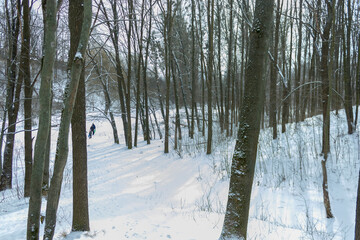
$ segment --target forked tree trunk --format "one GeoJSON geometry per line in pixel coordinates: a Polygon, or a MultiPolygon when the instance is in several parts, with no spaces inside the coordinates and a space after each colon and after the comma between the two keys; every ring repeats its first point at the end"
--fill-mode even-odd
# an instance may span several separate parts
{"type": "Polygon", "coordinates": [[[268,47],[269,36],[272,22],[274,0],[257,0],[255,6],[255,11],[252,29],[250,35],[250,42],[249,57],[245,72],[245,85],[243,103],[241,107],[241,117],[239,129],[232,161],[230,186],[224,224],[220,238],[221,240],[240,239],[247,239],[247,229],[251,192],[255,168],[258,140],[260,128],[261,114],[263,109],[265,80],[264,82],[265,63],[268,47]]]}
{"type": "Polygon", "coordinates": [[[79,83],[80,75],[83,70],[85,52],[87,47],[91,22],[92,12],[92,0],[84,0],[83,7],[84,5],[84,12],[79,44],[71,67],[70,80],[66,87],[64,99],[64,107],[62,113],[58,138],[57,143],[57,147],[54,166],[54,172],[51,180],[46,211],[46,217],[44,239],[51,240],[54,234],[56,223],[56,215],[58,207],[64,169],[67,161],[68,153],[68,142],[70,123],[72,116],[77,93],[79,83]]]}
{"type": "Polygon", "coordinates": [[[44,54],[43,61],[44,63],[41,72],[41,84],[39,94],[40,109],[39,116],[39,124],[37,136],[35,144],[34,155],[34,163],[31,178],[31,187],[29,204],[27,228],[27,239],[30,240],[39,239],[40,212],[41,208],[42,187],[42,183],[46,149],[44,147],[47,143],[51,121],[51,86],[56,49],[53,45],[56,41],[56,34],[57,18],[56,20],[57,5],[56,0],[47,0],[46,5],[45,21],[44,44],[44,54]]]}

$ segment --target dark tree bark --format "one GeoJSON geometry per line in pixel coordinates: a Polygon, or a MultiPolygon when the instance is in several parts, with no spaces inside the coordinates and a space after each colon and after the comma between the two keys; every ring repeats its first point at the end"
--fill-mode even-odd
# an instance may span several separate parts
{"type": "Polygon", "coordinates": [[[143,78],[144,92],[145,112],[145,139],[147,142],[147,144],[150,144],[150,138],[151,140],[150,134],[150,130],[149,123],[150,119],[149,112],[149,102],[148,95],[147,74],[147,67],[149,55],[149,50],[151,38],[152,22],[153,13],[152,6],[152,0],[150,0],[149,4],[150,10],[148,33],[146,45],[145,50],[145,59],[143,62],[143,78]]]}
{"type": "MultiPolygon", "coordinates": [[[[347,2],[347,14],[346,31],[345,35],[345,26],[343,26],[343,55],[344,75],[343,73],[344,81],[345,95],[344,100],[345,98],[344,106],[347,119],[348,129],[348,134],[352,134],[355,130],[353,122],[354,117],[353,116],[352,101],[352,97],[353,93],[352,92],[351,69],[351,53],[350,55],[351,47],[351,32],[352,20],[351,1],[349,0],[347,2]]],[[[342,0],[343,4],[344,4],[345,0],[342,0]]],[[[342,14],[345,15],[345,13],[342,14]]],[[[343,9],[344,11],[344,6],[343,9]]]]}
{"type": "MultiPolygon", "coordinates": [[[[298,31],[297,60],[295,72],[295,86],[293,87],[297,88],[300,86],[301,82],[301,75],[302,45],[302,28],[303,22],[302,18],[303,0],[300,0],[299,4],[298,13],[299,22],[298,31]]],[[[300,99],[301,93],[300,95],[301,90],[299,88],[295,93],[295,122],[299,122],[300,120],[300,109],[301,111],[300,103],[300,99]]]]}
{"type": "Polygon", "coordinates": [[[207,145],[207,149],[206,153],[211,155],[212,149],[213,128],[212,105],[212,90],[213,70],[214,62],[213,64],[214,58],[213,36],[214,34],[214,0],[208,0],[208,35],[209,33],[208,42],[209,47],[208,50],[207,75],[207,79],[208,101],[208,128],[207,145]]]}
{"type": "Polygon", "coordinates": [[[194,135],[195,125],[195,111],[197,111],[196,106],[196,89],[197,83],[196,85],[197,80],[196,76],[196,72],[195,55],[196,57],[195,48],[195,44],[196,46],[195,39],[195,1],[191,0],[191,101],[192,99],[191,108],[191,119],[190,136],[193,140],[194,135]]]}
{"type": "Polygon", "coordinates": [[[22,35],[23,37],[22,41],[21,54],[20,72],[22,73],[24,84],[24,94],[25,98],[24,103],[24,114],[25,122],[24,126],[25,134],[24,132],[25,154],[25,168],[24,191],[24,197],[30,197],[30,191],[32,164],[32,136],[31,132],[32,126],[32,119],[31,121],[32,113],[32,105],[31,107],[32,99],[32,90],[30,76],[30,13],[29,0],[23,0],[23,31],[22,35]]]}
{"type": "MultiPolygon", "coordinates": [[[[287,124],[289,120],[290,110],[291,96],[287,97],[291,91],[292,67],[292,58],[290,57],[289,59],[289,63],[287,73],[287,79],[288,79],[286,87],[283,87],[283,96],[282,115],[282,132],[283,134],[286,130],[286,124],[287,124]]],[[[291,56],[292,56],[293,40],[293,22],[291,19],[290,24],[290,43],[289,47],[290,51],[289,56],[291,56]]],[[[290,3],[290,14],[291,16],[293,11],[292,4],[292,0],[290,3]]]]}
{"type": "MultiPolygon", "coordinates": [[[[85,72],[84,65],[80,75],[78,88],[74,108],[74,113],[71,118],[72,138],[72,152],[77,154],[73,154],[73,208],[72,231],[90,231],[89,222],[88,197],[87,172],[87,145],[86,122],[86,108],[85,85],[85,72]]],[[[71,69],[73,62],[79,43],[83,18],[84,0],[73,0],[69,2],[69,15],[68,13],[70,36],[70,45],[68,65],[68,69],[71,69]]]]}
{"type": "MultiPolygon", "coordinates": [[[[232,55],[233,51],[233,6],[233,0],[229,0],[230,8],[229,25],[230,23],[229,35],[228,48],[227,79],[226,87],[225,102],[225,121],[224,123],[227,136],[230,136],[229,126],[230,120],[230,102],[230,90],[235,86],[231,86],[232,72],[233,67],[232,63],[233,57],[232,55]]],[[[231,100],[234,101],[234,99],[231,100]]]]}
{"type": "Polygon", "coordinates": [[[167,0],[167,7],[165,15],[164,33],[165,55],[165,67],[166,89],[166,100],[165,131],[164,152],[165,153],[169,153],[169,138],[170,134],[169,130],[170,104],[170,89],[171,67],[171,43],[172,25],[173,21],[172,8],[173,3],[172,0],[167,0]]]}
{"type": "Polygon", "coordinates": [[[264,84],[265,63],[268,47],[269,37],[272,21],[274,0],[257,0],[255,6],[254,18],[250,38],[249,59],[245,71],[245,85],[243,103],[241,107],[241,117],[239,129],[232,161],[230,185],[227,207],[223,228],[220,239],[247,239],[247,226],[249,213],[250,199],[253,180],[254,175],[261,116],[264,102],[264,84]]]}
{"type": "MultiPolygon", "coordinates": [[[[128,0],[129,16],[129,27],[127,32],[128,56],[128,66],[127,87],[126,96],[127,118],[128,119],[127,128],[128,139],[127,141],[128,149],[132,149],[132,136],[131,115],[131,64],[132,66],[131,59],[131,39],[133,27],[133,23],[132,20],[135,19],[134,9],[133,2],[132,0],[128,0]]],[[[113,8],[113,12],[114,16],[117,16],[116,12],[116,8],[117,7],[113,8]]],[[[137,129],[135,130],[135,135],[137,134],[137,129]]],[[[119,31],[118,27],[117,29],[117,33],[119,31]]],[[[139,67],[138,66],[138,71],[140,71],[139,67]]],[[[135,140],[138,137],[136,136],[135,136],[135,140]]],[[[114,1],[116,7],[116,1],[114,1]]],[[[137,124],[136,122],[136,127],[137,128],[137,124]]],[[[140,81],[140,79],[137,80],[140,81]]],[[[137,107],[138,109],[138,104],[137,107]]]]}
{"type": "MultiPolygon", "coordinates": [[[[222,77],[222,73],[221,66],[222,68],[221,57],[221,26],[222,6],[220,5],[220,1],[217,1],[217,19],[218,45],[217,43],[218,51],[218,71],[219,81],[218,79],[219,85],[219,119],[221,131],[222,133],[224,130],[224,120],[225,116],[224,109],[224,99],[223,88],[222,77]]],[[[230,42],[232,35],[232,31],[229,33],[231,34],[228,47],[230,48],[230,42]]],[[[232,14],[232,8],[233,0],[231,0],[231,16],[232,14]]],[[[230,18],[231,24],[231,28],[233,23],[232,17],[230,18]]]]}
{"type": "Polygon", "coordinates": [[[355,229],[355,240],[360,240],[360,171],[359,174],[358,186],[357,195],[356,210],[356,214],[355,229]]]}
{"type": "MultiPolygon", "coordinates": [[[[333,22],[333,16],[335,12],[333,14],[335,0],[332,0],[332,3],[327,2],[327,9],[328,13],[322,36],[321,63],[322,94],[323,112],[323,139],[322,154],[324,155],[324,159],[322,160],[323,184],[322,183],[323,191],[323,197],[326,214],[327,218],[333,218],[333,215],[331,209],[328,187],[327,174],[326,163],[330,149],[330,99],[331,101],[330,87],[332,84],[332,80],[331,82],[333,72],[332,69],[332,59],[329,64],[329,58],[328,60],[329,52],[329,39],[331,29],[333,22]]],[[[331,50],[330,55],[331,59],[333,54],[331,50]]],[[[332,45],[332,50],[334,47],[332,45]]]]}
{"type": "MultiPolygon", "coordinates": [[[[174,65],[175,60],[172,58],[171,60],[170,58],[171,70],[173,82],[175,103],[176,114],[175,115],[175,134],[174,145],[174,149],[178,149],[177,147],[178,139],[181,140],[182,138],[181,128],[180,123],[180,113],[179,108],[180,110],[179,104],[179,100],[177,86],[178,88],[176,73],[174,65]]],[[[173,54],[171,54],[171,57],[173,57],[173,54]]]]}
{"type": "Polygon", "coordinates": [[[278,63],[278,49],[279,41],[280,23],[282,7],[282,3],[278,0],[277,1],[277,5],[275,21],[274,38],[273,59],[270,76],[270,115],[269,113],[270,119],[270,126],[272,127],[273,131],[273,139],[277,139],[277,77],[278,71],[277,67],[278,63]]]}
{"type": "MultiPolygon", "coordinates": [[[[8,116],[8,121],[6,139],[4,153],[2,172],[0,180],[0,191],[12,188],[12,176],[13,154],[15,137],[17,116],[18,114],[20,93],[23,80],[22,76],[19,76],[16,80],[17,66],[18,40],[20,25],[20,13],[21,11],[20,0],[11,0],[9,10],[8,0],[5,1],[6,20],[8,28],[8,45],[9,49],[6,67],[7,86],[6,93],[6,101],[5,105],[8,116]]],[[[22,75],[21,71],[19,74],[22,75]]]]}
{"type": "Polygon", "coordinates": [[[54,234],[56,223],[56,215],[58,207],[64,170],[67,161],[68,151],[68,139],[70,123],[73,113],[81,72],[83,71],[85,58],[84,57],[88,42],[92,13],[92,0],[84,0],[83,4],[84,8],[83,20],[79,42],[75,56],[72,63],[70,74],[70,78],[65,91],[64,100],[64,106],[62,112],[56,153],[54,167],[54,172],[51,180],[47,205],[46,212],[46,216],[44,238],[51,240],[54,234]]]}

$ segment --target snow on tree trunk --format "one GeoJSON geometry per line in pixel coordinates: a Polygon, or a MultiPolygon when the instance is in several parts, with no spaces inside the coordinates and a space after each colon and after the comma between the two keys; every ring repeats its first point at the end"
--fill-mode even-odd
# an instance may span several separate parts
{"type": "Polygon", "coordinates": [[[72,116],[74,106],[81,72],[84,64],[84,57],[88,42],[92,13],[92,0],[84,0],[84,14],[82,27],[78,49],[72,64],[70,76],[70,80],[65,90],[64,101],[64,107],[62,111],[59,133],[57,144],[53,175],[51,179],[46,212],[46,221],[45,226],[44,239],[51,240],[53,237],[56,224],[56,215],[58,207],[64,169],[67,161],[68,153],[68,143],[70,123],[72,116]]]}
{"type": "Polygon", "coordinates": [[[241,110],[241,116],[237,139],[232,161],[230,185],[225,219],[220,239],[246,239],[250,200],[252,185],[254,175],[261,116],[264,102],[264,87],[265,83],[264,79],[265,65],[270,28],[272,21],[274,0],[256,0],[255,11],[252,29],[250,35],[249,59],[245,71],[245,85],[243,103],[241,110]]]}

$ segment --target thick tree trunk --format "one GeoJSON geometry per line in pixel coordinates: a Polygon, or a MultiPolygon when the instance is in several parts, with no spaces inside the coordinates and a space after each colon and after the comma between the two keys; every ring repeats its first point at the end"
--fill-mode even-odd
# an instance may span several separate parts
{"type": "Polygon", "coordinates": [[[47,0],[46,7],[44,41],[44,54],[43,61],[44,63],[41,72],[41,84],[39,94],[40,107],[38,132],[35,144],[34,155],[34,164],[31,177],[31,186],[29,206],[27,228],[27,240],[39,239],[40,212],[41,208],[42,187],[42,183],[46,149],[45,148],[48,139],[51,122],[51,86],[56,49],[53,45],[56,41],[56,31],[57,21],[56,17],[57,7],[56,0],[47,0]]]}
{"type": "Polygon", "coordinates": [[[64,168],[66,164],[68,155],[68,142],[70,123],[72,116],[79,83],[80,75],[84,66],[84,58],[89,36],[89,32],[91,23],[92,11],[92,0],[84,0],[83,7],[84,5],[84,14],[79,44],[72,65],[70,75],[71,73],[70,80],[65,90],[64,103],[64,107],[62,113],[58,138],[57,143],[57,147],[54,166],[54,171],[50,186],[46,212],[46,217],[44,239],[51,240],[53,237],[56,224],[56,215],[58,207],[64,168]]]}
{"type": "Polygon", "coordinates": [[[241,110],[241,115],[240,126],[233,156],[231,172],[230,186],[227,207],[224,224],[220,239],[246,239],[251,192],[255,168],[258,140],[260,128],[261,114],[263,109],[265,81],[264,83],[265,63],[268,47],[268,42],[272,21],[274,0],[256,0],[253,26],[250,35],[250,40],[249,59],[246,67],[245,78],[244,101],[241,110]]]}
{"type": "MultiPolygon", "coordinates": [[[[86,122],[85,72],[84,66],[80,75],[77,93],[74,108],[74,113],[71,118],[72,138],[72,152],[77,154],[73,154],[73,208],[72,231],[90,231],[89,222],[88,197],[87,174],[87,145],[86,122]]],[[[69,13],[70,47],[68,64],[68,69],[70,69],[79,44],[81,31],[81,27],[83,20],[83,8],[84,0],[73,0],[69,2],[69,13]]]]}

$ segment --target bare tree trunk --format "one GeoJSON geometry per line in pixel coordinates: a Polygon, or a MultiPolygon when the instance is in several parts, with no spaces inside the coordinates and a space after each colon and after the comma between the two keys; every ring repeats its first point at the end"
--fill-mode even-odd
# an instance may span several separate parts
{"type": "MultiPolygon", "coordinates": [[[[175,119],[175,144],[174,149],[177,149],[177,142],[178,138],[180,141],[182,138],[182,136],[180,122],[179,100],[177,87],[178,87],[175,69],[174,64],[174,59],[170,59],[171,69],[172,76],[173,82],[174,91],[175,105],[176,110],[175,119]],[[177,136],[176,134],[177,132],[177,136]]],[[[171,56],[173,56],[172,53],[171,56]]]]}
{"type": "MultiPolygon", "coordinates": [[[[6,73],[8,81],[7,80],[6,102],[5,106],[8,114],[8,123],[5,146],[2,172],[0,182],[0,191],[12,188],[12,173],[14,142],[15,140],[16,124],[19,106],[19,100],[23,78],[20,76],[16,80],[18,40],[20,25],[20,13],[21,11],[20,0],[11,0],[10,10],[9,14],[8,1],[5,1],[6,18],[8,29],[8,43],[9,49],[7,63],[7,69],[6,73]]],[[[21,71],[18,75],[22,75],[21,71]]]]}
{"type": "Polygon", "coordinates": [[[24,81],[24,94],[25,98],[24,103],[24,114],[25,122],[24,126],[25,134],[24,132],[25,154],[25,168],[24,191],[24,197],[29,197],[30,195],[31,174],[32,168],[32,136],[31,132],[32,126],[31,127],[32,122],[31,118],[32,114],[32,108],[31,104],[32,92],[30,76],[30,15],[29,0],[23,0],[23,38],[22,40],[21,55],[20,72],[22,72],[24,81]]]}
{"type": "Polygon", "coordinates": [[[83,70],[85,58],[84,57],[88,42],[92,13],[92,0],[84,0],[83,7],[84,5],[84,11],[83,20],[79,42],[79,44],[71,67],[70,80],[65,90],[64,103],[61,119],[54,166],[54,172],[51,181],[46,211],[46,217],[44,239],[52,240],[54,234],[56,223],[56,215],[58,207],[62,181],[63,177],[63,172],[67,161],[68,151],[68,142],[70,123],[72,116],[79,83],[80,75],[83,70]]]}
{"type": "Polygon", "coordinates": [[[332,63],[334,44],[332,44],[330,55],[330,63],[328,66],[329,44],[329,38],[330,32],[333,22],[333,15],[335,15],[335,5],[330,5],[335,3],[335,0],[333,0],[332,3],[327,3],[328,16],[327,16],[322,37],[321,71],[322,85],[322,91],[323,113],[323,140],[322,153],[324,154],[324,158],[321,163],[322,164],[323,180],[323,195],[324,205],[326,210],[326,214],[327,218],[333,218],[333,215],[331,209],[328,187],[327,174],[326,163],[330,149],[330,106],[331,94],[329,89],[332,84],[332,76],[333,72],[332,63]]]}
{"type": "Polygon", "coordinates": [[[355,103],[356,107],[356,111],[354,123],[354,128],[356,129],[357,124],[358,120],[358,116],[360,100],[360,52],[360,33],[358,36],[358,51],[357,58],[358,56],[357,62],[356,79],[356,98],[355,103]]]}
{"type": "Polygon", "coordinates": [[[233,156],[231,172],[230,186],[224,224],[220,238],[221,240],[230,239],[247,239],[247,225],[248,221],[251,192],[255,168],[258,140],[260,128],[261,114],[263,110],[264,93],[265,81],[264,83],[265,62],[268,49],[268,45],[273,13],[274,0],[257,0],[255,6],[255,10],[252,30],[250,34],[250,40],[249,59],[246,67],[245,78],[244,102],[241,108],[241,115],[240,126],[233,156]]]}
{"type": "Polygon", "coordinates": [[[53,45],[56,41],[56,33],[57,21],[56,14],[58,5],[55,0],[47,0],[46,5],[46,10],[44,16],[45,20],[44,35],[44,54],[43,61],[44,63],[41,72],[41,84],[39,94],[40,107],[38,132],[35,144],[34,155],[34,163],[31,178],[31,187],[29,204],[27,228],[27,240],[39,239],[40,212],[41,208],[42,187],[42,183],[46,149],[43,147],[46,146],[49,134],[49,130],[51,125],[51,86],[56,50],[53,45]]]}
{"type": "Polygon", "coordinates": [[[169,112],[170,104],[170,89],[171,67],[171,43],[172,21],[172,4],[173,4],[172,0],[167,0],[167,9],[165,15],[164,33],[165,53],[165,63],[166,93],[166,105],[165,126],[165,134],[164,149],[164,153],[169,153],[169,135],[170,137],[169,128],[169,122],[170,110],[169,112]]]}
{"type": "Polygon", "coordinates": [[[355,229],[355,240],[360,240],[360,171],[359,174],[358,186],[357,195],[356,210],[356,214],[355,229]]]}
{"type": "Polygon", "coordinates": [[[2,146],[5,129],[5,126],[7,113],[6,109],[4,109],[2,123],[1,131],[0,136],[0,177],[2,173],[2,146]]]}
{"type": "MultiPolygon", "coordinates": [[[[351,59],[350,51],[351,47],[350,44],[352,20],[351,6],[351,2],[352,1],[348,0],[347,19],[346,28],[347,26],[346,36],[345,33],[345,29],[344,31],[345,25],[343,28],[343,54],[344,74],[345,96],[345,100],[344,105],[347,119],[348,129],[348,134],[352,134],[355,130],[353,122],[352,95],[352,91],[351,70],[350,57],[351,59]]],[[[343,2],[344,5],[345,0],[343,2]]]]}
{"type": "MultiPolygon", "coordinates": [[[[286,124],[287,124],[289,120],[290,110],[291,101],[291,97],[290,95],[287,99],[283,99],[282,112],[282,132],[283,134],[286,130],[286,124]]],[[[292,67],[292,59],[293,58],[289,57],[289,61],[287,77],[287,87],[283,87],[283,98],[287,97],[288,95],[291,91],[292,67]]],[[[290,51],[289,56],[292,56],[293,40],[293,21],[290,21],[290,45],[289,47],[290,51]]],[[[292,4],[292,0],[290,3],[290,14],[291,16],[293,11],[292,4]]]]}
{"type": "MultiPolygon", "coordinates": [[[[89,221],[88,198],[87,164],[87,145],[86,122],[86,108],[85,85],[85,70],[83,65],[80,75],[74,108],[74,114],[72,114],[71,122],[72,134],[72,152],[77,154],[73,154],[73,208],[72,231],[90,231],[89,221]]],[[[74,57],[76,53],[80,38],[81,30],[81,25],[83,21],[83,8],[84,0],[73,0],[69,2],[69,13],[70,47],[68,64],[68,69],[70,70],[72,66],[74,57]]]]}
{"type": "MultiPolygon", "coordinates": [[[[235,86],[231,86],[232,72],[232,68],[233,68],[232,64],[233,42],[233,0],[229,0],[230,8],[229,24],[230,24],[229,34],[228,51],[228,55],[227,76],[226,92],[225,97],[225,128],[227,136],[230,136],[229,127],[230,119],[229,121],[230,115],[230,90],[235,86]]],[[[231,100],[234,101],[234,99],[231,100]]]]}
{"type": "MultiPolygon", "coordinates": [[[[298,39],[297,58],[297,62],[295,74],[295,88],[299,87],[301,83],[301,72],[302,52],[302,27],[303,23],[302,18],[303,0],[300,0],[298,10],[299,25],[298,28],[298,39]]],[[[295,92],[295,122],[299,122],[300,120],[300,109],[301,111],[300,104],[300,94],[301,90],[300,89],[295,92]]]]}
{"type": "Polygon", "coordinates": [[[208,100],[208,127],[207,150],[206,154],[211,154],[212,150],[213,126],[212,128],[213,123],[212,110],[212,90],[213,70],[213,66],[214,66],[213,62],[214,50],[213,45],[214,23],[214,0],[208,0],[208,29],[209,37],[208,41],[209,47],[207,68],[207,78],[208,100]]]}
{"type": "Polygon", "coordinates": [[[150,133],[149,120],[150,122],[149,109],[148,89],[147,80],[147,67],[149,55],[149,50],[151,38],[152,22],[152,0],[150,0],[149,4],[150,10],[148,33],[145,51],[145,59],[143,62],[143,75],[144,91],[145,111],[145,135],[146,135],[145,139],[147,142],[147,144],[150,144],[150,140],[151,138],[150,133]]]}
{"type": "MultiPolygon", "coordinates": [[[[43,174],[42,189],[42,196],[47,196],[49,187],[49,181],[50,175],[49,170],[50,172],[50,160],[51,142],[51,123],[49,126],[49,130],[48,137],[45,148],[45,158],[43,174]]],[[[52,109],[52,96],[51,98],[50,109],[52,109]]],[[[50,115],[50,119],[51,121],[51,117],[50,115]]]]}
{"type": "MultiPolygon", "coordinates": [[[[127,144],[128,142],[128,149],[132,149],[132,135],[131,114],[131,37],[133,28],[133,24],[132,20],[135,18],[134,11],[133,2],[132,0],[128,0],[129,16],[129,26],[127,34],[128,54],[128,70],[127,83],[126,104],[127,110],[128,126],[127,124],[128,139],[127,144]]],[[[137,129],[135,131],[135,136],[137,133],[137,129]]],[[[137,123],[136,122],[135,128],[137,128],[137,123]]],[[[137,112],[138,110],[138,103],[137,105],[137,112]]],[[[136,80],[140,82],[140,79],[136,80]]],[[[114,15],[116,10],[115,8],[114,15]]],[[[137,70],[140,71],[140,69],[137,70]]]]}
{"type": "Polygon", "coordinates": [[[278,51],[279,37],[280,23],[282,7],[280,1],[281,0],[277,0],[276,19],[275,25],[275,29],[273,57],[274,60],[271,68],[270,79],[270,126],[272,127],[273,131],[273,139],[277,139],[277,76],[278,72],[277,68],[278,62],[278,51]]]}
{"type": "Polygon", "coordinates": [[[195,54],[196,56],[195,47],[195,1],[191,0],[191,84],[192,82],[191,89],[191,96],[192,101],[191,110],[191,121],[190,134],[190,138],[193,139],[195,127],[195,111],[197,111],[196,106],[196,90],[197,82],[196,71],[195,54]]]}
{"type": "MultiPolygon", "coordinates": [[[[142,66],[141,62],[143,57],[142,54],[142,46],[139,46],[140,50],[137,66],[136,71],[137,72],[136,77],[136,116],[135,120],[134,139],[134,146],[137,147],[137,146],[138,126],[140,110],[140,91],[141,73],[141,66],[142,66]]],[[[140,45],[142,45],[141,43],[140,45]]],[[[141,38],[142,40],[142,37],[141,38]]],[[[135,90],[134,91],[135,93],[135,90]]]]}

